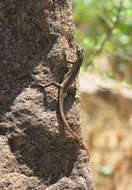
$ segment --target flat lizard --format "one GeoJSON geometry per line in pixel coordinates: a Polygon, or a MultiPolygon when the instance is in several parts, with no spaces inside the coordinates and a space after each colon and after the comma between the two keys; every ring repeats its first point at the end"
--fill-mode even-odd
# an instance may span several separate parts
{"type": "Polygon", "coordinates": [[[59,113],[64,126],[70,133],[74,138],[80,145],[82,148],[86,150],[88,154],[89,154],[89,153],[85,145],[79,137],[73,132],[68,123],[66,120],[64,113],[63,107],[64,101],[65,96],[67,92],[67,89],[71,86],[78,74],[83,61],[83,51],[78,45],[77,48],[77,61],[72,63],[73,64],[72,69],[68,72],[64,78],[63,82],[60,84],[56,82],[53,81],[45,85],[38,84],[41,86],[45,88],[51,85],[53,85],[59,89],[59,95],[58,99],[59,107],[59,113]]]}

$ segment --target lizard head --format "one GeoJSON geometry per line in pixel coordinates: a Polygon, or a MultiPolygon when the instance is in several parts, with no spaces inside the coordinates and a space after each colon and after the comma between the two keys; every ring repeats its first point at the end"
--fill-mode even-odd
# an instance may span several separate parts
{"type": "Polygon", "coordinates": [[[79,59],[83,60],[83,49],[78,45],[76,46],[77,56],[77,60],[81,60],[79,59]]]}

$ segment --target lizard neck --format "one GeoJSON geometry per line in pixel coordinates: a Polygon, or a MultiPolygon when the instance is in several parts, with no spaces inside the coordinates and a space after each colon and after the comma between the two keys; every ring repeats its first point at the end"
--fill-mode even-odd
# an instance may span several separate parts
{"type": "Polygon", "coordinates": [[[82,64],[82,60],[78,60],[80,61],[75,62],[72,69],[70,74],[67,76],[63,82],[63,90],[64,92],[67,91],[68,88],[70,87],[77,76],[80,70],[80,68],[82,64]]]}

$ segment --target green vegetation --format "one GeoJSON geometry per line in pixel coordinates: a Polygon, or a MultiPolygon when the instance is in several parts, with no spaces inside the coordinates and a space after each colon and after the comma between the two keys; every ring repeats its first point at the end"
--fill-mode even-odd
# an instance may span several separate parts
{"type": "Polygon", "coordinates": [[[108,75],[108,77],[113,77],[117,79],[124,80],[131,84],[132,80],[131,74],[132,68],[132,44],[131,46],[132,40],[132,1],[130,0],[99,0],[73,0],[73,15],[74,21],[76,25],[76,37],[77,41],[85,51],[84,64],[82,70],[86,70],[86,68],[90,65],[93,69],[97,69],[98,65],[94,61],[97,56],[101,54],[106,55],[110,57],[115,60],[111,64],[111,70],[108,75]]]}

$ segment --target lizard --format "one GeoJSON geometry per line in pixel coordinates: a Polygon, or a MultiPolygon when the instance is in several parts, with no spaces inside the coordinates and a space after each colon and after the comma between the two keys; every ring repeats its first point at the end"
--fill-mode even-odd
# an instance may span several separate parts
{"type": "Polygon", "coordinates": [[[67,92],[67,89],[71,86],[78,74],[83,61],[83,49],[82,49],[78,46],[76,47],[77,53],[77,59],[76,61],[72,63],[73,62],[69,62],[73,64],[72,68],[65,76],[62,83],[61,84],[53,81],[49,83],[45,84],[47,85],[42,85],[38,84],[44,88],[49,87],[47,86],[53,85],[59,89],[58,101],[59,105],[59,112],[62,122],[64,126],[70,133],[73,137],[88,154],[89,155],[88,149],[87,148],[80,138],[73,132],[68,123],[66,120],[64,113],[63,107],[64,101],[65,96],[67,92]]]}

